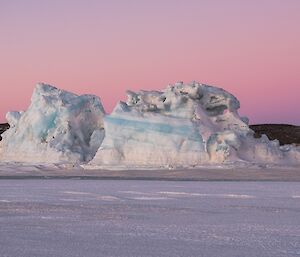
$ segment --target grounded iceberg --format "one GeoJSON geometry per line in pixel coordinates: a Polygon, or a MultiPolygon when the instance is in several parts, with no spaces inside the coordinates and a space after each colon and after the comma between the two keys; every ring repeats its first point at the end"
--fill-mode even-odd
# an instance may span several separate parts
{"type": "Polygon", "coordinates": [[[2,134],[3,139],[0,143],[0,161],[7,161],[39,163],[63,163],[61,162],[74,163],[85,162],[91,160],[102,142],[104,135],[103,122],[104,110],[99,98],[93,95],[84,95],[78,96],[72,93],[67,92],[45,84],[40,83],[36,86],[31,99],[31,104],[26,112],[9,112],[6,116],[11,128],[2,134]]]}
{"type": "Polygon", "coordinates": [[[33,93],[30,106],[26,112],[9,112],[6,116],[11,128],[2,134],[3,139],[0,143],[0,162],[59,163],[83,164],[85,168],[153,168],[192,167],[212,165],[271,164],[286,166],[294,165],[300,165],[300,147],[289,145],[280,146],[277,140],[271,141],[265,136],[258,139],[253,137],[254,132],[249,128],[247,118],[239,116],[238,111],[240,104],[236,97],[222,89],[194,82],[189,84],[179,83],[168,86],[164,91],[141,91],[137,93],[128,91],[128,102],[119,102],[111,114],[106,116],[100,100],[96,95],[76,95],[45,84],[38,84],[33,93]]]}
{"type": "Polygon", "coordinates": [[[105,137],[93,160],[85,167],[89,168],[110,167],[131,168],[135,167],[142,168],[193,167],[207,165],[237,163],[246,163],[292,165],[300,164],[300,149],[293,146],[286,146],[280,147],[278,141],[269,141],[266,136],[256,140],[253,136],[253,132],[248,126],[248,118],[238,116],[238,110],[241,103],[231,94],[222,89],[194,82],[186,85],[180,82],[169,86],[161,92],[157,91],[143,91],[136,93],[128,91],[128,102],[119,102],[111,114],[104,118],[105,137]]]}

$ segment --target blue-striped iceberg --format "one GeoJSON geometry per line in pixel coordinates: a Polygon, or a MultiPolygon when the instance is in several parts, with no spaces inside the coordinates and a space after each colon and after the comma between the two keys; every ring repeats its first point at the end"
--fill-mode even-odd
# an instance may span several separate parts
{"type": "Polygon", "coordinates": [[[292,146],[288,149],[279,146],[278,142],[269,140],[264,137],[260,139],[254,139],[252,130],[248,127],[248,119],[239,115],[238,111],[240,104],[236,97],[222,89],[194,82],[189,84],[180,83],[168,86],[164,91],[153,91],[127,92],[128,97],[127,102],[119,102],[112,113],[104,118],[105,138],[93,160],[86,167],[150,168],[185,167],[191,167],[215,164],[222,164],[242,162],[249,163],[295,164],[300,163],[300,150],[292,146]]]}

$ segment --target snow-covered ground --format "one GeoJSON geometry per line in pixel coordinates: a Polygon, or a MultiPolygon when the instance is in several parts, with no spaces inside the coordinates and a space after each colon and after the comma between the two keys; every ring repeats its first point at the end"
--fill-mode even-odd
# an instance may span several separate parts
{"type": "Polygon", "coordinates": [[[18,257],[49,256],[83,256],[87,257],[112,256],[124,257],[143,256],[162,256],[247,257],[261,256],[268,257],[284,257],[300,256],[300,183],[290,182],[204,182],[129,181],[67,180],[0,180],[0,256],[18,257]]]}
{"type": "Polygon", "coordinates": [[[262,166],[242,167],[228,166],[210,167],[206,166],[190,169],[163,169],[159,170],[155,169],[127,169],[127,170],[98,169],[86,170],[79,166],[66,165],[42,164],[14,163],[0,163],[0,179],[20,179],[39,178],[82,179],[115,179],[126,180],[130,179],[135,180],[152,180],[207,181],[295,181],[300,182],[300,171],[299,167],[284,167],[262,166]]]}

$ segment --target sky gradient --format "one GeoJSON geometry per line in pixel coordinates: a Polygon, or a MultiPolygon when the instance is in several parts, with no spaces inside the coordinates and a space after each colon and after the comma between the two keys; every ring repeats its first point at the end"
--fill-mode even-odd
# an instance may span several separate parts
{"type": "Polygon", "coordinates": [[[241,103],[240,114],[250,117],[250,123],[281,123],[300,124],[300,0],[180,0],[153,0],[149,1],[137,0],[78,1],[74,0],[0,0],[0,122],[5,122],[5,113],[10,110],[24,110],[28,107],[33,89],[37,82],[44,82],[80,94],[89,93],[99,95],[106,110],[110,112],[118,101],[125,98],[125,90],[154,89],[163,89],[167,84],[179,81],[189,82],[194,80],[203,83],[221,87],[237,96],[241,103]]]}

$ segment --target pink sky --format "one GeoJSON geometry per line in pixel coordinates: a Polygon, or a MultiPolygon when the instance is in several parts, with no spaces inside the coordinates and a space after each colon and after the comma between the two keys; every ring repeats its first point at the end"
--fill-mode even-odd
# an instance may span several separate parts
{"type": "Polygon", "coordinates": [[[149,1],[137,0],[133,1],[127,0],[88,1],[36,0],[0,0],[0,121],[5,122],[5,113],[10,110],[23,110],[28,107],[33,88],[37,82],[44,82],[79,94],[90,93],[100,96],[107,112],[110,112],[118,100],[124,99],[126,89],[136,90],[143,89],[163,89],[167,84],[179,81],[189,82],[193,80],[222,87],[237,96],[242,106],[240,113],[249,117],[251,123],[283,123],[300,124],[300,0],[244,0],[194,0],[153,0],[149,1]]]}

